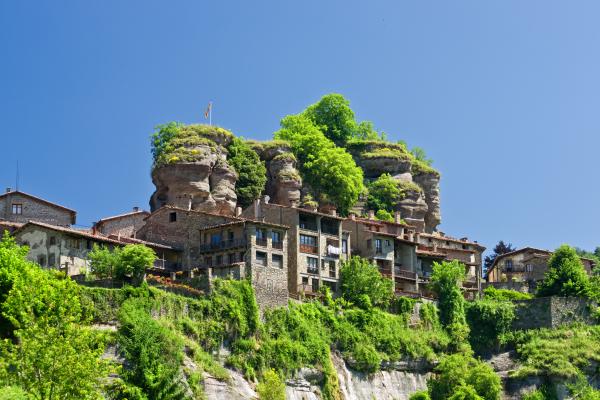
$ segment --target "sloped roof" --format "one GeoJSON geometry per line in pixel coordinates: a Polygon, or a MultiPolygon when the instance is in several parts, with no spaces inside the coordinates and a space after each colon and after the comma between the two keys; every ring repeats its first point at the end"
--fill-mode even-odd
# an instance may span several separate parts
{"type": "Polygon", "coordinates": [[[1,194],[0,193],[0,198],[6,197],[15,194],[21,195],[43,203],[53,207],[61,209],[71,213],[76,214],[76,211],[58,204],[24,192],[16,190],[8,192],[1,194]]]}

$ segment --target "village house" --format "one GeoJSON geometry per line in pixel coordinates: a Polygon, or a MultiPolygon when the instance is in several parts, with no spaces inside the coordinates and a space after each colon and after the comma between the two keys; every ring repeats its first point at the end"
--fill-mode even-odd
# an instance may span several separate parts
{"type": "Polygon", "coordinates": [[[137,231],[144,225],[146,217],[151,214],[147,211],[141,210],[135,206],[131,212],[109,217],[102,218],[94,224],[92,229],[97,232],[106,236],[114,235],[120,237],[135,237],[137,231]]]}
{"type": "MultiPolygon", "coordinates": [[[[487,272],[487,282],[493,284],[497,284],[515,282],[521,282],[528,283],[530,290],[534,290],[538,282],[544,279],[544,275],[548,269],[547,262],[552,255],[551,251],[529,247],[525,247],[514,251],[497,256],[492,265],[487,272]]],[[[595,261],[582,257],[580,258],[588,275],[591,275],[592,271],[595,266],[595,261]]]]}
{"type": "Polygon", "coordinates": [[[256,292],[257,299],[261,307],[287,304],[288,294],[288,252],[288,226],[237,216],[228,216],[193,210],[187,210],[171,206],[163,206],[148,216],[143,227],[137,233],[137,237],[174,246],[182,250],[182,261],[181,269],[195,273],[205,274],[210,282],[215,278],[250,279],[256,292]]]}
{"type": "Polygon", "coordinates": [[[318,212],[313,209],[298,208],[273,204],[265,200],[257,200],[242,212],[241,216],[277,224],[288,226],[288,291],[293,298],[302,295],[312,295],[318,292],[321,286],[327,286],[334,292],[338,291],[340,262],[346,260],[350,255],[350,238],[349,233],[342,230],[342,218],[336,215],[334,209],[329,214],[318,212]]]}
{"type": "MultiPolygon", "coordinates": [[[[105,246],[110,249],[128,244],[129,243],[85,231],[33,221],[24,224],[13,233],[18,244],[29,246],[28,259],[45,268],[51,268],[60,270],[71,276],[85,274],[89,269],[88,253],[96,246],[105,246]]],[[[155,265],[159,266],[160,259],[176,257],[174,249],[159,244],[145,242],[144,244],[151,248],[156,252],[159,259],[155,265]]]]}
{"type": "Polygon", "coordinates": [[[0,195],[0,223],[4,222],[19,223],[23,224],[29,221],[35,221],[55,225],[67,227],[76,223],[76,211],[29,194],[20,191],[7,188],[5,193],[0,195]]]}

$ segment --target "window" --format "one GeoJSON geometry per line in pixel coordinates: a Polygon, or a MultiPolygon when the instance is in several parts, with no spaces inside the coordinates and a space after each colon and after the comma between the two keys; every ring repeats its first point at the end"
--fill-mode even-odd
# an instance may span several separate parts
{"type": "Polygon", "coordinates": [[[15,215],[21,215],[22,213],[22,204],[17,203],[13,203],[15,204],[12,204],[12,214],[15,215]]]}
{"type": "Polygon", "coordinates": [[[45,255],[39,255],[37,259],[38,264],[41,266],[46,266],[46,259],[45,255]]]}
{"type": "Polygon", "coordinates": [[[73,249],[79,249],[80,247],[79,239],[71,238],[68,241],[68,247],[72,248],[73,249]]]}
{"type": "Polygon", "coordinates": [[[223,263],[223,256],[221,255],[217,255],[216,258],[216,265],[222,265],[223,263]]]}
{"type": "Polygon", "coordinates": [[[308,273],[314,274],[318,274],[318,259],[313,257],[307,257],[307,269],[308,273]]]}
{"type": "Polygon", "coordinates": [[[50,254],[48,257],[48,266],[53,267],[51,266],[55,266],[55,254],[50,254]]]}
{"type": "Polygon", "coordinates": [[[280,242],[282,241],[281,238],[282,237],[281,232],[277,231],[272,231],[272,241],[275,242],[280,242]]]}
{"type": "Polygon", "coordinates": [[[49,239],[49,245],[56,245],[56,238],[55,236],[51,236],[49,239]]]}
{"type": "Polygon", "coordinates": [[[300,214],[299,217],[299,227],[302,229],[317,231],[317,221],[315,216],[311,215],[304,214],[300,214]]]}
{"type": "Polygon", "coordinates": [[[90,240],[86,240],[86,246],[87,250],[92,250],[93,246],[93,242],[90,240]]]}
{"type": "Polygon", "coordinates": [[[256,243],[257,245],[266,247],[267,246],[266,231],[265,229],[257,228],[256,231],[256,243]]]}
{"type": "Polygon", "coordinates": [[[319,290],[319,280],[314,278],[312,280],[312,291],[314,292],[318,292],[319,290]]]}
{"type": "Polygon", "coordinates": [[[171,212],[169,215],[169,222],[176,222],[177,220],[177,213],[175,212],[171,212]]]}
{"type": "Polygon", "coordinates": [[[272,254],[272,266],[276,268],[283,268],[283,255],[279,254],[272,254]]]}
{"type": "Polygon", "coordinates": [[[342,242],[342,253],[344,254],[348,254],[348,241],[345,239],[343,239],[342,242]]]}
{"type": "Polygon", "coordinates": [[[318,253],[316,243],[317,245],[317,238],[313,236],[304,235],[300,235],[300,250],[301,252],[317,254],[318,253]]]}
{"type": "Polygon", "coordinates": [[[212,265],[212,258],[213,260],[212,256],[206,256],[205,258],[205,262],[206,266],[211,267],[212,265]]]}
{"type": "Polygon", "coordinates": [[[531,264],[526,264],[526,272],[533,272],[533,265],[531,264]]]}
{"type": "Polygon", "coordinates": [[[228,260],[229,264],[232,264],[237,262],[236,255],[236,253],[230,253],[228,256],[228,260]]]}
{"type": "Polygon", "coordinates": [[[306,277],[302,277],[302,284],[304,285],[308,285],[308,279],[310,278],[306,277]]]}
{"type": "Polygon", "coordinates": [[[321,223],[321,229],[323,233],[337,236],[339,233],[339,222],[336,220],[329,219],[325,218],[322,218],[321,223]]]}
{"type": "Polygon", "coordinates": [[[390,247],[390,240],[385,240],[385,245],[388,247],[390,247]]]}
{"type": "Polygon", "coordinates": [[[256,263],[259,265],[267,266],[267,254],[264,252],[256,251],[256,263]]]}
{"type": "Polygon", "coordinates": [[[234,238],[234,232],[230,230],[229,232],[228,230],[228,236],[227,234],[228,240],[233,240],[234,238]]]}
{"type": "Polygon", "coordinates": [[[375,250],[377,254],[381,254],[383,252],[382,249],[382,243],[381,239],[375,239],[375,250]]]}
{"type": "Polygon", "coordinates": [[[334,261],[329,261],[329,277],[334,278],[336,277],[336,265],[334,261]]]}
{"type": "Polygon", "coordinates": [[[239,262],[244,262],[245,260],[245,252],[240,252],[239,255],[239,262]]]}

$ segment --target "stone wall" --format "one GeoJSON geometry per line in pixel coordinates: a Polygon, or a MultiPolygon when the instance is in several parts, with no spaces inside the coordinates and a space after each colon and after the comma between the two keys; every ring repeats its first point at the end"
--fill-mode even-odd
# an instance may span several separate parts
{"type": "Polygon", "coordinates": [[[547,297],[528,300],[515,301],[515,319],[513,323],[513,329],[525,330],[526,329],[549,328],[555,328],[561,325],[575,322],[579,322],[587,324],[594,324],[595,322],[591,314],[591,308],[593,304],[586,299],[570,297],[547,297]]]}
{"type": "Polygon", "coordinates": [[[144,219],[150,214],[146,212],[141,211],[100,221],[95,226],[100,233],[106,236],[115,235],[123,237],[135,237],[135,234],[145,223],[144,219]]]}
{"type": "Polygon", "coordinates": [[[56,206],[51,205],[47,203],[17,192],[12,192],[0,197],[0,218],[12,222],[26,223],[30,220],[61,226],[69,226],[75,222],[75,212],[56,206]],[[17,204],[21,205],[21,214],[12,214],[12,204],[17,204]]]}

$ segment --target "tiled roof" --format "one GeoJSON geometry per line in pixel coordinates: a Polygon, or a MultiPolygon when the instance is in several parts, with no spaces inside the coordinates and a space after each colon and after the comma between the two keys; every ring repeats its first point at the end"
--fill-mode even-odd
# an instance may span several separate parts
{"type": "Polygon", "coordinates": [[[124,244],[142,244],[151,247],[162,248],[162,249],[179,251],[180,250],[171,246],[148,241],[136,238],[125,237],[112,234],[108,236],[111,240],[112,239],[116,240],[124,244]]]}
{"type": "Polygon", "coordinates": [[[484,250],[485,250],[485,247],[478,243],[467,240],[463,240],[455,238],[448,236],[442,236],[434,234],[424,233],[419,233],[419,236],[423,237],[436,239],[454,242],[457,243],[466,244],[470,244],[478,247],[484,250]]]}
{"type": "Polygon", "coordinates": [[[49,201],[30,194],[20,191],[15,191],[6,192],[2,194],[0,194],[0,198],[15,194],[21,195],[35,200],[60,209],[76,214],[76,211],[55,203],[49,201]]]}
{"type": "Polygon", "coordinates": [[[247,223],[252,223],[254,224],[275,227],[283,229],[289,229],[289,226],[278,224],[263,221],[259,220],[244,218],[244,219],[237,221],[228,222],[219,224],[215,224],[213,225],[200,228],[200,230],[206,230],[218,228],[235,225],[247,223]]]}
{"type": "Polygon", "coordinates": [[[132,216],[139,214],[143,214],[147,216],[150,215],[150,212],[143,210],[139,210],[141,211],[134,211],[127,213],[122,214],[103,218],[98,221],[95,225],[97,226],[107,221],[124,218],[132,216]]]}
{"type": "Polygon", "coordinates": [[[421,255],[439,258],[446,258],[447,255],[443,253],[425,250],[421,250],[417,249],[416,252],[417,255],[421,255]]]}
{"type": "MultiPolygon", "coordinates": [[[[329,214],[311,210],[300,207],[296,207],[280,205],[275,203],[267,203],[261,202],[261,206],[272,207],[277,207],[296,210],[300,212],[331,218],[339,220],[344,220],[345,218],[336,215],[336,216],[329,214]]],[[[253,207],[253,205],[252,205],[248,207],[253,207]]]]}
{"type": "Polygon", "coordinates": [[[52,230],[86,238],[105,242],[109,243],[122,245],[123,243],[117,240],[104,236],[90,233],[90,232],[59,226],[43,223],[35,221],[29,221],[16,231],[18,232],[25,229],[30,226],[37,226],[43,228],[52,230]]]}
{"type": "Polygon", "coordinates": [[[172,210],[190,213],[193,213],[220,217],[236,221],[240,221],[244,220],[244,218],[232,216],[233,215],[228,215],[197,210],[191,210],[178,207],[170,205],[165,205],[150,213],[145,219],[145,220],[154,215],[165,210],[172,210]]]}

